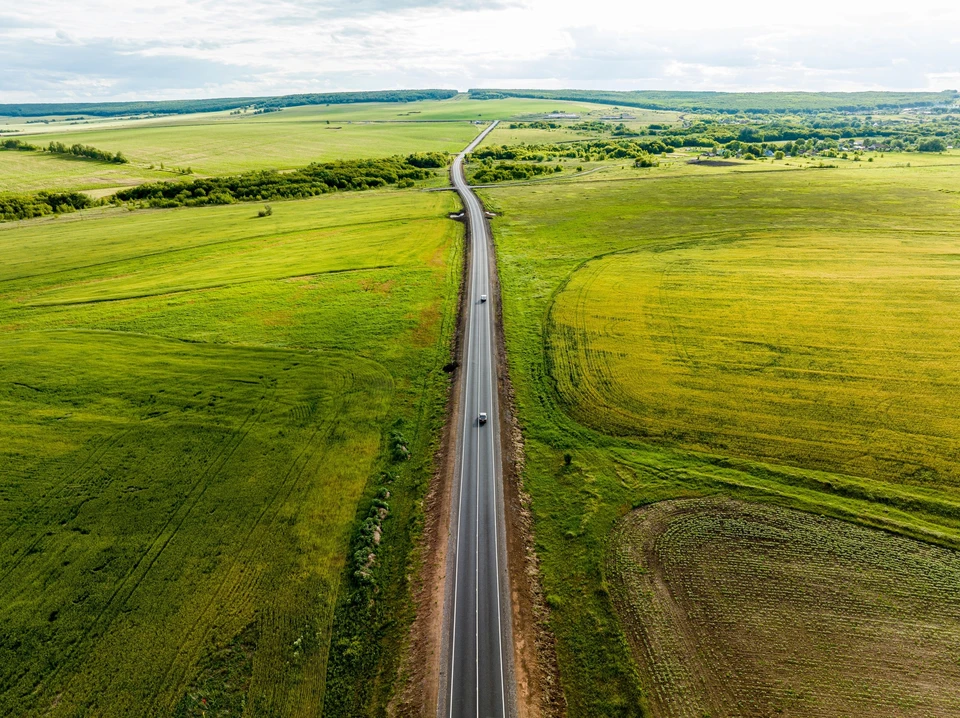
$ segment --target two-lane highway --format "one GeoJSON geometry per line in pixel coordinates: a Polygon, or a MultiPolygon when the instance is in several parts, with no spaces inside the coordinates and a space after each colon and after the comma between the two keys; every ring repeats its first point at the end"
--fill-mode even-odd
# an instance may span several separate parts
{"type": "Polygon", "coordinates": [[[464,361],[461,373],[461,410],[451,528],[452,580],[448,580],[445,649],[439,711],[441,718],[504,718],[515,715],[512,661],[510,597],[506,561],[496,362],[493,323],[495,319],[490,279],[492,241],[482,204],[467,184],[463,172],[464,156],[475,148],[498,123],[493,123],[455,159],[451,171],[452,181],[463,202],[470,240],[465,331],[464,361]],[[484,424],[478,420],[482,412],[488,417],[484,424]]]}

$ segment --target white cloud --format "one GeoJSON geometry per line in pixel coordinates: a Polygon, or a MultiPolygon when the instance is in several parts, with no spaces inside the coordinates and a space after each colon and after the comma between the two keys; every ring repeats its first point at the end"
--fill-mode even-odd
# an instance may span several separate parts
{"type": "Polygon", "coordinates": [[[407,87],[572,87],[617,89],[820,90],[883,89],[951,89],[960,85],[960,55],[955,31],[960,25],[960,10],[954,4],[917,0],[906,6],[899,0],[809,1],[800,5],[743,0],[728,2],[642,3],[613,0],[358,0],[145,0],[135,3],[112,0],[35,0],[0,14],[0,101],[160,98],[407,87]]]}

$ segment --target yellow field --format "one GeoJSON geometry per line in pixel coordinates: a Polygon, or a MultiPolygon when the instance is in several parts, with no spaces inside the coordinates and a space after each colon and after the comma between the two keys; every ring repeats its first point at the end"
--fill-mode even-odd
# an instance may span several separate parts
{"type": "Polygon", "coordinates": [[[690,448],[874,478],[957,488],[960,479],[960,252],[954,236],[929,234],[876,236],[826,232],[706,237],[607,256],[578,270],[558,297],[551,313],[551,355],[560,393],[578,419],[613,433],[666,438],[690,448]]]}

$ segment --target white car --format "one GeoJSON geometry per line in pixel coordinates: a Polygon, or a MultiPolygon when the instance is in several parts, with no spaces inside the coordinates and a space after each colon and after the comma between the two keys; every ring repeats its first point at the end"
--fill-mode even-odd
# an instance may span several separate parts
{"type": "Polygon", "coordinates": [[[483,303],[487,301],[487,296],[486,294],[482,294],[480,298],[480,302],[483,303]]]}
{"type": "Polygon", "coordinates": [[[486,423],[487,421],[487,413],[485,412],[480,412],[479,414],[478,421],[481,425],[486,423]]]}

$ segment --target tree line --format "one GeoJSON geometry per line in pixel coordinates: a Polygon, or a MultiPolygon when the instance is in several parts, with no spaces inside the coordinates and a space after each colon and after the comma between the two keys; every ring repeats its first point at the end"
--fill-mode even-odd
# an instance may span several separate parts
{"type": "Polygon", "coordinates": [[[560,158],[577,159],[585,161],[600,161],[608,159],[634,158],[647,154],[660,154],[673,152],[674,148],[667,145],[659,139],[591,140],[578,142],[508,146],[502,145],[492,145],[480,148],[471,153],[471,160],[516,160],[538,162],[545,162],[560,158]]]}
{"type": "Polygon", "coordinates": [[[533,89],[470,89],[469,94],[472,99],[500,99],[512,97],[583,102],[671,111],[710,112],[729,114],[747,112],[760,114],[779,113],[807,113],[827,111],[855,112],[885,109],[896,110],[907,107],[931,107],[948,105],[960,96],[956,91],[930,92],[852,92],[848,93],[772,92],[741,93],[662,91],[537,90],[533,89]]]}
{"type": "Polygon", "coordinates": [[[59,155],[66,155],[103,162],[118,164],[125,164],[130,161],[120,152],[112,153],[90,146],[79,144],[67,145],[61,142],[50,142],[46,148],[28,143],[21,140],[8,138],[0,141],[0,149],[7,150],[46,152],[59,155]]]}
{"type": "Polygon", "coordinates": [[[435,170],[448,165],[449,155],[437,152],[420,152],[403,157],[399,156],[380,159],[317,163],[289,172],[270,170],[252,172],[231,176],[149,183],[121,190],[106,199],[94,200],[84,193],[70,192],[59,193],[44,191],[32,194],[14,194],[0,195],[0,220],[6,221],[26,219],[110,204],[132,204],[158,208],[231,204],[246,201],[265,201],[303,198],[339,191],[357,191],[389,186],[410,187],[417,181],[433,177],[435,170]]]}
{"type": "Polygon", "coordinates": [[[130,161],[120,152],[112,153],[98,149],[89,145],[76,144],[69,146],[61,142],[51,142],[45,150],[54,154],[67,155],[104,162],[118,164],[125,164],[130,161]]]}
{"type": "Polygon", "coordinates": [[[563,172],[560,165],[552,166],[540,164],[519,164],[502,162],[496,165],[484,163],[472,174],[472,183],[491,183],[515,180],[525,180],[537,176],[563,172]]]}
{"type": "Polygon", "coordinates": [[[96,202],[86,194],[75,192],[56,193],[52,192],[40,192],[32,195],[0,195],[0,220],[7,221],[26,219],[48,215],[66,213],[93,206],[96,202]]]}
{"type": "Polygon", "coordinates": [[[150,207],[166,207],[219,205],[245,201],[265,201],[305,198],[338,191],[358,191],[393,185],[404,187],[412,186],[414,182],[433,176],[432,169],[445,166],[448,161],[447,155],[440,153],[418,153],[403,157],[398,156],[381,159],[339,161],[313,164],[290,172],[267,170],[244,173],[237,175],[145,184],[118,191],[111,200],[122,203],[140,203],[150,207]]]}
{"type": "Polygon", "coordinates": [[[423,90],[398,90],[319,93],[266,97],[229,98],[138,102],[70,103],[42,103],[0,104],[0,116],[27,117],[39,117],[69,115],[100,116],[138,115],[142,114],[169,115],[222,111],[251,106],[255,109],[277,108],[307,105],[342,104],[376,102],[411,102],[415,101],[449,99],[459,94],[456,90],[427,89],[423,90]]]}

